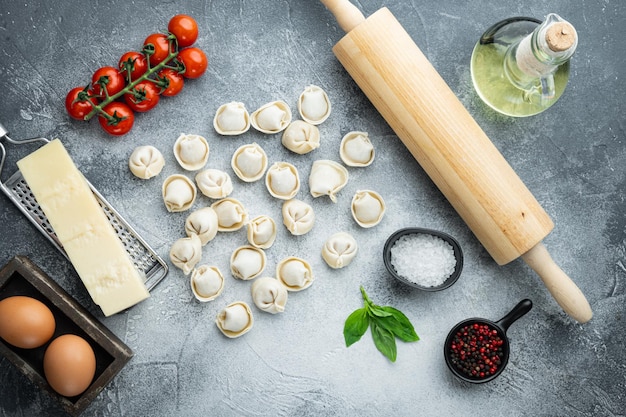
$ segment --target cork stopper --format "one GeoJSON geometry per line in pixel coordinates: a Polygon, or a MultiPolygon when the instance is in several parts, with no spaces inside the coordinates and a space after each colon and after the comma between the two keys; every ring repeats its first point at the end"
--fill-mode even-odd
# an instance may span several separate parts
{"type": "Polygon", "coordinates": [[[557,22],[552,24],[547,28],[545,36],[546,42],[550,49],[555,52],[561,52],[569,49],[576,44],[577,38],[577,34],[575,29],[569,22],[557,22]]]}

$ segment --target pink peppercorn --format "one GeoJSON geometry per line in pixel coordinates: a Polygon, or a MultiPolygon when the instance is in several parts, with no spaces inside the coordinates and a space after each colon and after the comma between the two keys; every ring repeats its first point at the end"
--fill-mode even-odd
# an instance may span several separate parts
{"type": "Polygon", "coordinates": [[[461,374],[473,379],[484,379],[497,373],[502,363],[504,353],[502,347],[504,342],[497,329],[486,323],[474,323],[463,326],[454,336],[450,344],[448,352],[450,356],[451,362],[461,374]],[[469,349],[463,348],[469,346],[469,349]]]}

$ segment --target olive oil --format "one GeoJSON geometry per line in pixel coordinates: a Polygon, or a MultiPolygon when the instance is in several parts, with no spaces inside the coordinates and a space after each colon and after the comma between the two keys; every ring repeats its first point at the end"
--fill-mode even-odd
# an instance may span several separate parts
{"type": "Polygon", "coordinates": [[[548,26],[556,22],[565,22],[557,15],[549,15],[545,22],[530,18],[520,17],[507,19],[497,23],[487,30],[477,43],[472,53],[471,66],[472,81],[478,94],[485,103],[495,110],[508,116],[523,117],[538,114],[553,105],[562,95],[569,78],[569,59],[573,53],[577,43],[574,30],[574,40],[565,51],[553,51],[554,46],[547,47],[544,37],[548,26]]]}

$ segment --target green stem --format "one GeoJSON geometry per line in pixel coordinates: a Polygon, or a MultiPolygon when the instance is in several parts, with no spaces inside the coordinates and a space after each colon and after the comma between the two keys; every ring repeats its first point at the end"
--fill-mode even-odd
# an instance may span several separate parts
{"type": "Polygon", "coordinates": [[[114,118],[106,113],[103,109],[105,107],[109,104],[125,94],[131,92],[136,85],[145,80],[151,80],[150,76],[163,68],[177,56],[178,52],[177,48],[172,49],[173,42],[170,37],[169,42],[170,42],[169,55],[164,60],[153,67],[150,67],[148,55],[146,59],[148,62],[148,70],[141,76],[127,85],[119,92],[111,96],[110,97],[105,86],[105,100],[97,104],[92,104],[93,110],[85,116],[84,120],[88,121],[94,116],[99,113],[103,115],[107,120],[112,121],[114,118]]]}
{"type": "Polygon", "coordinates": [[[360,286],[360,290],[362,294],[362,296],[365,302],[368,306],[372,304],[372,302],[369,298],[364,289],[363,286],[360,286]]]}

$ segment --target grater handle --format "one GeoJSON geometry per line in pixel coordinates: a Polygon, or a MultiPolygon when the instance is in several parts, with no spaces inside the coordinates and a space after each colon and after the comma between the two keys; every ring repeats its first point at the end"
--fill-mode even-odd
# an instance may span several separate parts
{"type": "MultiPolygon", "coordinates": [[[[40,137],[22,140],[15,140],[11,139],[8,135],[8,131],[0,122],[0,140],[5,140],[9,143],[16,145],[26,144],[36,142],[40,142],[47,143],[50,141],[46,138],[40,137]]],[[[5,148],[1,141],[0,142],[0,188],[6,193],[5,185],[2,181],[2,173],[7,153],[5,148]]]]}
{"type": "MultiPolygon", "coordinates": [[[[0,185],[4,190],[4,185],[2,182],[2,173],[6,156],[6,150],[4,146],[0,140],[0,185]]],[[[0,139],[7,137],[8,132],[4,126],[0,123],[0,139]]]]}

